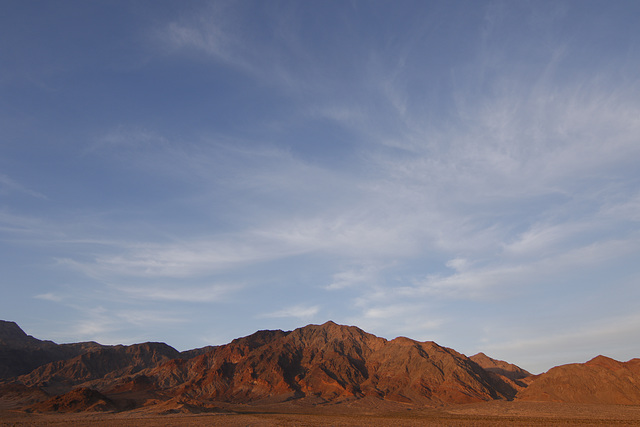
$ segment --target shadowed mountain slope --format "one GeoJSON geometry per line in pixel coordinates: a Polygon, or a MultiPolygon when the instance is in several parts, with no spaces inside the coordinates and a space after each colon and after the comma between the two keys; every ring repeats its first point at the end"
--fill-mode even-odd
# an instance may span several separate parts
{"type": "Polygon", "coordinates": [[[68,393],[50,398],[50,399],[30,405],[27,409],[28,412],[59,412],[63,413],[92,411],[103,412],[116,410],[117,408],[113,401],[100,393],[94,390],[87,388],[76,388],[68,393]]]}
{"type": "Polygon", "coordinates": [[[18,382],[25,385],[39,387],[49,393],[56,394],[68,392],[73,386],[86,383],[93,380],[112,378],[133,374],[144,369],[155,366],[161,362],[179,357],[180,353],[171,347],[163,343],[144,343],[127,346],[122,345],[93,348],[88,351],[70,359],[55,361],[39,367],[30,372],[17,378],[18,382]]]}
{"type": "Polygon", "coordinates": [[[484,369],[491,372],[498,374],[515,381],[531,376],[529,372],[513,364],[504,361],[491,358],[481,352],[470,357],[470,358],[484,369]]]}
{"type": "Polygon", "coordinates": [[[14,322],[0,320],[0,379],[9,378],[28,373],[40,366],[52,362],[72,358],[89,350],[102,347],[99,343],[92,342],[65,344],[60,345],[50,341],[41,341],[27,334],[14,322]]]}

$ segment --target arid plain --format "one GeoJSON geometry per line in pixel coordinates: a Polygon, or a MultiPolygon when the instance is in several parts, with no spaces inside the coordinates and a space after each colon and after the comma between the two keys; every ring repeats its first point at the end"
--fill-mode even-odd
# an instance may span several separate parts
{"type": "Polygon", "coordinates": [[[433,408],[407,404],[390,404],[378,402],[373,408],[347,404],[312,406],[290,404],[229,406],[219,412],[181,412],[161,414],[150,408],[114,413],[80,413],[70,414],[48,413],[29,413],[5,409],[0,412],[0,425],[21,426],[25,425],[74,426],[201,426],[209,425],[242,426],[364,426],[379,425],[402,426],[432,425],[445,426],[486,426],[505,425],[528,426],[532,425],[585,426],[640,426],[640,405],[612,405],[572,404],[548,402],[513,402],[485,402],[476,404],[454,405],[433,408]]]}

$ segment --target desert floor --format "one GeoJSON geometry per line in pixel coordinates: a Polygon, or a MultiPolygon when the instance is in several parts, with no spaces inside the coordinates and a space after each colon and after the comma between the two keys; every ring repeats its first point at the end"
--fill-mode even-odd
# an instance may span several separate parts
{"type": "Polygon", "coordinates": [[[365,426],[377,425],[400,426],[434,425],[441,426],[480,426],[513,425],[518,426],[553,425],[564,426],[581,425],[640,426],[640,406],[610,405],[581,405],[537,402],[488,402],[479,404],[457,405],[435,408],[425,408],[412,405],[390,404],[383,407],[371,407],[352,405],[326,405],[311,407],[302,407],[290,404],[266,405],[248,405],[227,407],[217,412],[195,413],[191,411],[161,414],[151,408],[115,413],[44,414],[20,412],[6,408],[0,410],[0,425],[22,426],[27,425],[39,425],[58,426],[66,425],[83,426],[208,426],[212,425],[237,426],[365,426]]]}

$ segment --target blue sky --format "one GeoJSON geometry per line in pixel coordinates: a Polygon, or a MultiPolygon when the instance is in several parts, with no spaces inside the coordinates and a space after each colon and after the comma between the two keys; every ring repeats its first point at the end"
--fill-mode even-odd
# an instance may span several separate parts
{"type": "Polygon", "coordinates": [[[39,338],[63,342],[95,340],[105,344],[163,341],[181,350],[226,342],[261,329],[290,329],[331,319],[388,338],[399,336],[435,341],[469,355],[480,351],[536,372],[603,354],[622,360],[640,356],[640,171],[640,3],[633,1],[441,1],[173,2],[151,1],[3,1],[0,22],[0,314],[39,338]]]}

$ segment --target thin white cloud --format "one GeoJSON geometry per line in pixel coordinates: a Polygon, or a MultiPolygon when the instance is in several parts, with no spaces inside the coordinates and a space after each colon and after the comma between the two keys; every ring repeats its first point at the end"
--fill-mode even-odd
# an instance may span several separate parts
{"type": "Polygon", "coordinates": [[[416,309],[415,305],[411,307],[404,304],[398,304],[394,305],[390,305],[380,306],[369,308],[365,310],[363,315],[367,318],[380,319],[385,319],[396,318],[402,315],[407,315],[409,311],[415,311],[416,309]]]}
{"type": "Polygon", "coordinates": [[[436,275],[430,276],[412,286],[404,287],[398,292],[407,296],[425,294],[441,295],[452,298],[492,299],[513,287],[528,287],[544,283],[555,277],[561,277],[569,273],[577,271],[585,271],[591,268],[604,268],[616,260],[640,251],[640,239],[636,233],[623,240],[611,240],[599,241],[583,246],[578,246],[562,253],[554,253],[549,256],[511,262],[506,260],[502,263],[460,271],[450,275],[436,275]]]}
{"type": "Polygon", "coordinates": [[[177,20],[170,22],[156,32],[155,36],[170,53],[183,50],[190,50],[198,52],[202,52],[223,62],[238,65],[240,60],[238,50],[242,47],[238,35],[233,32],[233,24],[234,18],[232,10],[220,4],[211,4],[193,14],[184,14],[177,20]]]}
{"type": "MultiPolygon", "coordinates": [[[[514,197],[524,199],[533,195],[560,192],[573,192],[576,184],[599,179],[603,173],[616,173],[616,165],[629,164],[630,159],[639,157],[640,151],[637,137],[640,125],[636,119],[640,107],[632,94],[611,90],[598,84],[580,81],[567,88],[559,88],[545,81],[534,94],[518,92],[475,101],[459,112],[461,120],[460,126],[449,129],[411,119],[413,125],[401,139],[411,143],[403,148],[414,151],[414,156],[393,159],[387,156],[382,164],[388,169],[390,176],[398,176],[398,181],[421,186],[427,185],[449,199],[454,198],[473,203],[489,198],[514,197]]],[[[376,121],[372,120],[369,127],[376,130],[376,121]]]]}
{"type": "Polygon", "coordinates": [[[365,284],[366,285],[372,285],[376,283],[378,274],[381,270],[381,266],[376,266],[372,264],[366,264],[358,268],[353,268],[344,270],[337,273],[333,274],[331,283],[325,287],[329,290],[337,290],[365,284]]]}
{"type": "Polygon", "coordinates": [[[626,221],[636,222],[640,222],[640,193],[627,195],[623,193],[621,194],[616,194],[616,197],[622,199],[617,201],[607,201],[602,207],[598,216],[606,220],[628,222],[626,221]]]}
{"type": "Polygon", "coordinates": [[[12,213],[2,210],[4,211],[0,211],[0,230],[4,232],[17,233],[36,236],[42,238],[41,235],[50,235],[53,230],[48,230],[42,219],[36,217],[12,213]]]}
{"type": "Polygon", "coordinates": [[[111,316],[108,310],[102,306],[85,307],[81,306],[77,306],[76,309],[84,314],[81,319],[71,329],[68,334],[70,336],[77,337],[77,339],[86,340],[101,340],[104,335],[114,330],[117,322],[114,316],[111,316]]]}
{"type": "Polygon", "coordinates": [[[172,313],[169,313],[165,311],[151,310],[118,310],[114,312],[114,314],[123,326],[130,325],[141,326],[145,327],[149,325],[173,325],[177,323],[183,323],[188,321],[184,316],[176,316],[172,313]]]}
{"type": "Polygon", "coordinates": [[[327,119],[345,126],[352,128],[360,128],[362,124],[367,122],[367,116],[365,110],[359,105],[350,106],[334,105],[328,104],[330,105],[318,106],[313,106],[308,113],[311,118],[320,119],[327,119]]]}
{"type": "Polygon", "coordinates": [[[245,286],[237,284],[220,284],[193,286],[187,285],[173,284],[169,286],[163,285],[143,286],[145,285],[127,286],[123,286],[111,285],[113,290],[127,300],[160,301],[200,303],[222,302],[229,294],[242,291],[245,286]]]}
{"type": "Polygon", "coordinates": [[[289,18],[276,9],[267,6],[261,13],[270,18],[261,20],[266,26],[261,34],[250,31],[240,31],[244,18],[233,8],[220,3],[210,4],[194,13],[190,14],[185,13],[180,18],[169,23],[153,33],[164,53],[172,55],[185,55],[198,54],[240,71],[258,81],[276,85],[286,91],[307,90],[309,86],[315,86],[313,78],[302,78],[291,69],[303,67],[303,63],[310,62],[308,72],[315,75],[312,66],[317,66],[294,32],[290,31],[289,18]]]}
{"type": "Polygon", "coordinates": [[[239,235],[236,239],[230,238],[159,244],[132,244],[125,242],[113,245],[114,254],[98,255],[87,261],[68,258],[61,258],[57,260],[60,265],[64,265],[83,272],[91,277],[105,279],[111,277],[176,278],[199,277],[248,265],[286,257],[302,253],[309,249],[305,247],[297,247],[287,244],[283,244],[249,234],[239,235]]]}
{"type": "Polygon", "coordinates": [[[124,151],[130,157],[133,150],[148,151],[160,148],[168,148],[169,144],[168,139],[157,133],[145,128],[137,127],[129,127],[121,125],[100,136],[91,144],[85,149],[84,154],[86,155],[107,150],[112,152],[117,151],[119,152],[124,151]]]}
{"type": "Polygon", "coordinates": [[[11,193],[19,193],[27,195],[36,198],[44,200],[48,200],[48,197],[41,193],[28,188],[12,179],[8,176],[0,173],[0,196],[5,196],[11,193]]]}
{"type": "Polygon", "coordinates": [[[470,268],[470,264],[468,260],[464,258],[456,258],[449,260],[445,265],[448,267],[453,269],[459,273],[469,269],[470,268]]]}
{"type": "Polygon", "coordinates": [[[515,241],[504,246],[505,255],[525,256],[536,258],[550,254],[550,252],[560,252],[577,237],[587,235],[595,229],[601,228],[603,226],[594,221],[580,221],[570,222],[566,221],[561,223],[552,225],[546,224],[534,224],[526,231],[518,235],[515,241]]]}
{"type": "Polygon", "coordinates": [[[59,302],[63,301],[64,297],[61,296],[52,292],[48,292],[48,293],[39,294],[34,296],[34,298],[45,300],[53,302],[59,302]]]}
{"type": "Polygon", "coordinates": [[[358,215],[351,217],[335,217],[328,215],[324,217],[314,217],[278,224],[268,229],[260,231],[260,235],[268,239],[305,252],[314,251],[348,255],[352,257],[360,257],[364,258],[395,255],[402,256],[414,251],[415,240],[410,237],[402,225],[396,225],[385,222],[378,222],[374,214],[369,217],[362,217],[358,215]]]}
{"type": "Polygon", "coordinates": [[[306,320],[312,318],[318,314],[321,308],[317,305],[310,306],[302,304],[288,307],[269,313],[263,314],[258,317],[269,318],[287,318],[292,317],[306,320]]]}

